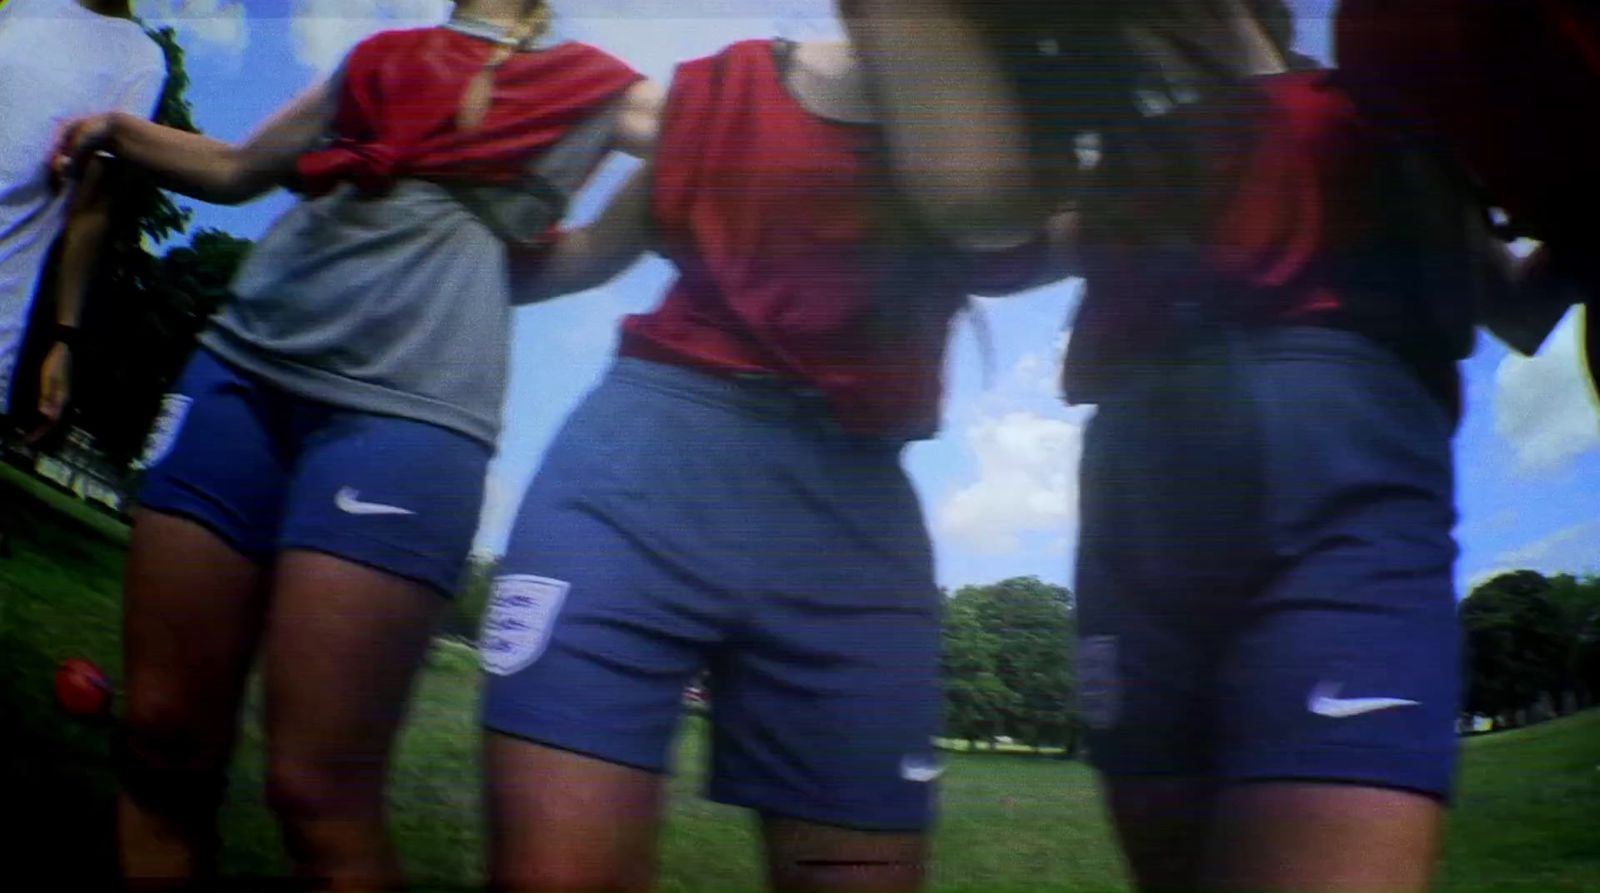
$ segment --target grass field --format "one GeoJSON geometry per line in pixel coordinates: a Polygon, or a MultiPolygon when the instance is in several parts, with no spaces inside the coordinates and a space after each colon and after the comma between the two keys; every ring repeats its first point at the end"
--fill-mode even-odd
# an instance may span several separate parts
{"type": "MultiPolygon", "coordinates": [[[[12,830],[0,836],[6,878],[48,877],[52,889],[103,886],[112,868],[106,730],[61,719],[51,700],[50,677],[58,660],[82,654],[111,669],[118,663],[117,598],[122,531],[107,518],[0,468],[0,506],[21,530],[10,558],[0,558],[0,822],[12,830]]],[[[1440,887],[1453,891],[1600,891],[1600,711],[1528,729],[1475,739],[1467,744],[1461,795],[1440,887]]],[[[944,789],[944,816],[937,840],[935,888],[950,891],[1106,891],[1126,889],[1089,772],[1080,764],[1005,753],[952,755],[944,789]]],[[[462,645],[441,642],[435,649],[403,740],[393,792],[396,831],[411,875],[424,889],[472,886],[480,876],[476,770],[475,657],[462,645]]],[[[759,889],[753,833],[742,813],[698,799],[703,731],[697,719],[686,724],[664,855],[664,891],[737,891],[759,889]]],[[[268,877],[285,871],[275,832],[260,800],[261,743],[252,725],[238,759],[225,819],[226,867],[231,874],[268,877]]]]}

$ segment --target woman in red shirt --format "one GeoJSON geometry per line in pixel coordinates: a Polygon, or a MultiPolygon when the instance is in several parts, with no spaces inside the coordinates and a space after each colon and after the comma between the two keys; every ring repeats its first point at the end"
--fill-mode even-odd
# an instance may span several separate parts
{"type": "MultiPolygon", "coordinates": [[[[1288,11],[1272,0],[1115,0],[1046,4],[1014,0],[973,0],[971,12],[993,38],[1000,66],[1019,91],[1039,170],[1066,192],[1084,179],[1079,271],[1089,284],[1069,348],[1065,384],[1072,401],[1099,405],[1085,437],[1077,582],[1081,707],[1112,815],[1138,885],[1145,890],[1419,890],[1428,887],[1452,783],[1460,689],[1451,439],[1460,402],[1454,361],[1471,350],[1480,300],[1544,283],[1513,276],[1463,175],[1367,115],[1339,74],[1287,71],[1288,11]],[[1104,160],[1086,175],[1070,163],[1066,147],[1083,134],[1099,136],[1104,160]]],[[[1479,58],[1440,36],[1433,12],[1413,18],[1397,59],[1450,71],[1433,97],[1462,114],[1450,123],[1482,126],[1481,96],[1458,88],[1488,70],[1517,95],[1495,109],[1548,117],[1552,109],[1524,102],[1508,69],[1449,66],[1479,58]]],[[[1473,3],[1473,28],[1497,21],[1479,14],[1491,7],[1525,27],[1531,7],[1566,10],[1573,25],[1580,2],[1473,3]]],[[[1537,162],[1494,171],[1523,186],[1548,174],[1537,162]]],[[[1533,153],[1520,128],[1503,128],[1488,144],[1533,153]]],[[[1489,27],[1482,34],[1501,52],[1518,29],[1489,27]]],[[[1400,85],[1378,78],[1380,99],[1407,98],[1400,85]]],[[[1529,197],[1585,208],[1560,189],[1529,197]]],[[[1563,113],[1592,104],[1593,91],[1558,106],[1563,113]]],[[[1384,0],[1363,5],[1387,14],[1407,5],[1384,0]]],[[[1582,138],[1551,155],[1581,154],[1582,138]]],[[[1551,82],[1570,89],[1588,81],[1569,77],[1551,82]]]]}
{"type": "Polygon", "coordinates": [[[1480,298],[1509,288],[1503,246],[1496,246],[1465,177],[1365,114],[1338,72],[1290,70],[1285,33],[1270,41],[1261,2],[1190,5],[1225,10],[1240,34],[1258,34],[1226,53],[1205,53],[1180,17],[1153,18],[1134,33],[1150,64],[1131,97],[1101,123],[1105,154],[1082,206],[1081,273],[1088,283],[1068,351],[1064,382],[1069,400],[1099,407],[1084,436],[1077,578],[1079,703],[1115,827],[1141,890],[1425,890],[1430,882],[1452,786],[1461,685],[1455,582],[1453,434],[1461,405],[1455,361],[1471,352],[1480,298]]]}
{"type": "MultiPolygon", "coordinates": [[[[596,287],[653,247],[676,265],[678,277],[659,308],[624,321],[617,364],[565,424],[529,488],[493,593],[480,644],[488,677],[485,707],[492,883],[511,890],[650,889],[665,782],[686,686],[708,669],[713,735],[709,797],[759,812],[776,889],[915,889],[921,882],[937,777],[939,594],[919,505],[899,461],[904,445],[936,431],[948,326],[971,292],[1009,292],[1055,275],[1049,240],[989,234],[995,252],[966,252],[919,228],[895,198],[889,157],[908,158],[924,142],[880,128],[851,43],[743,42],[679,68],[666,105],[656,159],[626,186],[595,225],[564,236],[545,267],[535,297],[596,287]]],[[[912,17],[871,32],[871,41],[942,28],[939,20],[912,17]]]]}
{"type": "Polygon", "coordinates": [[[262,237],[231,286],[234,298],[211,325],[153,434],[132,535],[124,601],[127,707],[119,753],[121,847],[125,874],[141,881],[204,876],[215,869],[216,819],[250,668],[264,653],[268,797],[300,875],[339,889],[384,889],[398,883],[400,865],[386,831],[384,791],[395,735],[435,624],[459,582],[480,515],[485,471],[497,436],[508,363],[513,274],[537,265],[543,239],[573,193],[612,147],[645,153],[653,138],[658,91],[620,61],[583,43],[541,44],[550,11],[538,0],[470,0],[442,27],[380,33],[356,46],[340,70],[238,147],[115,115],[79,122],[66,137],[63,165],[99,148],[153,172],[166,186],[203,199],[238,204],[285,185],[304,196],[262,237]]]}

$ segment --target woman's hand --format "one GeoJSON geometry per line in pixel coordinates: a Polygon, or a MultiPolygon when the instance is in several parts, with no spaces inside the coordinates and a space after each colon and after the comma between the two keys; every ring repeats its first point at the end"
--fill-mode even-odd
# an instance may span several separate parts
{"type": "Polygon", "coordinates": [[[234,205],[249,201],[292,180],[299,157],[320,143],[335,113],[335,98],[325,81],[287,105],[242,144],[234,145],[197,133],[191,133],[120,112],[97,115],[70,121],[59,130],[50,161],[51,173],[59,180],[81,177],[85,162],[98,153],[112,153],[118,161],[146,173],[159,187],[207,202],[234,205]]]}
{"type": "Polygon", "coordinates": [[[104,113],[70,121],[59,128],[49,162],[52,175],[58,186],[68,181],[80,178],[87,162],[91,156],[110,145],[115,125],[116,113],[104,113]]]}

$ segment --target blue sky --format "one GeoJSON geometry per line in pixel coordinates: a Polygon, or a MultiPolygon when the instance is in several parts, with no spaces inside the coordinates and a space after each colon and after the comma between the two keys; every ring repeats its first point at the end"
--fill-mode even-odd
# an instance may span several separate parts
{"type": "MultiPolygon", "coordinates": [[[[1055,398],[1054,379],[1077,286],[1071,282],[1014,298],[978,302],[996,345],[994,368],[985,371],[971,324],[959,324],[952,353],[945,430],[941,439],[912,447],[907,458],[936,540],[940,583],[956,586],[1027,574],[1070,584],[1076,526],[1076,466],[1086,412],[1065,407],[1055,398]]],[[[1457,442],[1463,586],[1497,570],[1528,567],[1544,571],[1600,571],[1600,422],[1581,378],[1575,321],[1569,318],[1537,360],[1515,358],[1490,338],[1465,366],[1470,407],[1457,442]]],[[[381,28],[438,22],[449,4],[436,0],[135,0],[136,11],[150,20],[175,24],[188,50],[195,119],[208,133],[226,139],[240,139],[271,112],[331,68],[354,41],[381,28]]],[[[525,485],[551,435],[608,364],[619,317],[654,306],[670,274],[662,262],[648,260],[606,288],[517,313],[514,368],[501,452],[492,469],[480,547],[498,550],[525,485]]],[[[836,32],[827,0],[555,0],[563,33],[609,49],[653,77],[666,79],[675,61],[704,55],[735,39],[778,35],[799,38],[836,32]]],[[[281,194],[238,209],[196,205],[196,224],[257,237],[289,200],[281,194]]],[[[1296,0],[1303,49],[1326,59],[1330,0],[1296,0]]],[[[593,214],[629,167],[616,161],[606,167],[574,211],[578,220],[593,214]]]]}

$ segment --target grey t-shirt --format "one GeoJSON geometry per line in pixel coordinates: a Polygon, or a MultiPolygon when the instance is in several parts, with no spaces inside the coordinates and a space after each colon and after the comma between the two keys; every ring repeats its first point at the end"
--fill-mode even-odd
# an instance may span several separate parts
{"type": "Polygon", "coordinates": [[[506,386],[511,324],[506,249],[501,239],[442,185],[420,180],[402,180],[387,194],[373,198],[346,183],[326,195],[301,202],[279,219],[253,250],[233,281],[234,300],[220,312],[200,342],[225,360],[292,393],[352,409],[437,424],[493,445],[498,433],[501,404],[506,386]]]}
{"type": "MultiPolygon", "coordinates": [[[[512,301],[506,243],[537,236],[559,220],[569,200],[608,149],[615,107],[599,110],[536,160],[521,186],[446,186],[418,179],[402,179],[384,195],[369,195],[349,183],[293,207],[260,239],[232,283],[233,299],[201,337],[202,345],[229,362],[289,392],[350,409],[435,424],[494,445],[508,377],[512,301]]],[[[493,32],[454,22],[450,27],[494,39],[493,32]]]]}

